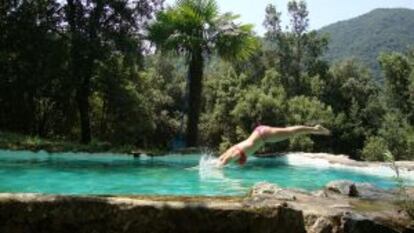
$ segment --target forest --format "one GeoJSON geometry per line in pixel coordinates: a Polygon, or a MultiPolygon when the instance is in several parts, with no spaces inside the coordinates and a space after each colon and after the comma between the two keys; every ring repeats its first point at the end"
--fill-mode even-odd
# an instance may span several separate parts
{"type": "Polygon", "coordinates": [[[301,136],[285,142],[265,147],[261,152],[308,151],[350,155],[353,159],[383,161],[388,150],[399,160],[414,160],[414,49],[403,52],[384,52],[377,59],[384,82],[379,82],[370,68],[356,58],[346,58],[333,63],[323,58],[329,44],[329,36],[309,29],[309,12],[304,0],[290,1],[287,6],[269,5],[263,11],[263,24],[267,30],[264,36],[256,35],[252,25],[239,23],[237,12],[221,13],[215,0],[178,0],[172,7],[166,7],[162,0],[66,0],[5,0],[0,3],[0,131],[57,140],[71,141],[89,144],[97,141],[107,143],[112,146],[133,145],[137,148],[157,148],[169,150],[181,142],[190,147],[206,147],[216,151],[222,151],[232,144],[244,139],[257,124],[283,126],[300,124],[309,125],[321,124],[333,131],[331,137],[301,136]],[[289,28],[282,27],[280,7],[287,7],[290,19],[289,28]]]}

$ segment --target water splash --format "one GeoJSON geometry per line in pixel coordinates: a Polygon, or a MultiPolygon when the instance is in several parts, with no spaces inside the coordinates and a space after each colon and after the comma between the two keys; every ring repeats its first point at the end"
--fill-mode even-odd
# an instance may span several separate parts
{"type": "MultiPolygon", "coordinates": [[[[198,168],[200,180],[205,183],[208,184],[219,184],[220,187],[239,192],[246,191],[247,187],[244,187],[242,180],[228,177],[225,174],[225,169],[219,165],[219,161],[217,157],[216,157],[211,153],[205,153],[200,157],[198,168]]],[[[230,166],[226,166],[231,169],[235,167],[230,166]]]]}
{"type": "Polygon", "coordinates": [[[211,153],[207,153],[202,155],[199,161],[198,169],[199,171],[199,175],[202,180],[223,179],[225,178],[223,173],[223,169],[221,169],[218,165],[218,158],[214,157],[211,153]]]}
{"type": "Polygon", "coordinates": [[[217,157],[213,156],[213,154],[211,153],[204,153],[201,157],[199,162],[199,166],[200,170],[216,168],[216,169],[219,168],[219,161],[217,157]]]}

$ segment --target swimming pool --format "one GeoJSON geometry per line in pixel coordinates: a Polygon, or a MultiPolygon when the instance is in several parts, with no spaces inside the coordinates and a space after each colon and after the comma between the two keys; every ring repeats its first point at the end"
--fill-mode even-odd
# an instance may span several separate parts
{"type": "MultiPolygon", "coordinates": [[[[256,183],[264,181],[277,184],[282,187],[297,188],[311,191],[322,188],[325,184],[333,180],[347,179],[357,182],[368,182],[382,188],[391,188],[395,186],[394,180],[391,176],[377,175],[367,172],[338,167],[314,166],[307,164],[300,165],[292,163],[292,157],[287,156],[275,158],[249,158],[248,162],[244,167],[240,167],[235,164],[222,169],[212,168],[211,163],[211,158],[200,154],[186,155],[172,155],[160,157],[152,157],[142,156],[138,158],[123,155],[109,154],[61,153],[49,154],[45,152],[14,151],[0,150],[0,192],[20,192],[58,194],[107,194],[114,195],[118,194],[157,195],[205,195],[212,196],[235,195],[244,195],[256,183]]],[[[294,161],[301,160],[299,155],[294,161]]]]}

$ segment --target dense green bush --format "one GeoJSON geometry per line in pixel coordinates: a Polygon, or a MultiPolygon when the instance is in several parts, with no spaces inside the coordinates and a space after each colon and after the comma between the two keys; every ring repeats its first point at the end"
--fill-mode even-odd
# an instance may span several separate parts
{"type": "Polygon", "coordinates": [[[289,151],[295,151],[312,152],[314,147],[314,141],[308,136],[298,136],[291,138],[289,141],[289,148],[288,146],[289,151]]]}
{"type": "Polygon", "coordinates": [[[298,96],[288,100],[287,105],[287,112],[286,112],[288,124],[292,125],[301,124],[309,125],[322,124],[327,127],[331,126],[334,118],[334,114],[330,106],[328,106],[321,102],[317,99],[304,96],[298,96]]]}
{"type": "Polygon", "coordinates": [[[406,159],[409,160],[413,160],[414,158],[414,130],[412,126],[410,130],[407,134],[407,144],[406,159]]]}
{"type": "Polygon", "coordinates": [[[380,129],[378,134],[383,138],[384,138],[387,143],[389,149],[394,156],[396,160],[399,160],[407,158],[408,140],[409,126],[405,117],[400,112],[396,111],[394,112],[390,112],[385,115],[383,121],[382,127],[380,129]]]}
{"type": "Polygon", "coordinates": [[[386,142],[384,138],[376,136],[371,136],[373,137],[369,137],[365,142],[365,145],[362,151],[362,157],[364,160],[371,161],[385,161],[385,159],[384,155],[388,150],[387,142],[386,142]]]}

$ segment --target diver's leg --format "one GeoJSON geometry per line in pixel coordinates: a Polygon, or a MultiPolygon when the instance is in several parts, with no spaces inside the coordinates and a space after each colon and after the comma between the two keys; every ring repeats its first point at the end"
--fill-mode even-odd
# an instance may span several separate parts
{"type": "Polygon", "coordinates": [[[266,128],[264,137],[266,142],[276,142],[288,139],[295,136],[299,135],[314,134],[327,135],[331,132],[323,127],[319,125],[313,127],[298,125],[296,126],[292,126],[283,128],[271,127],[266,128]]]}

